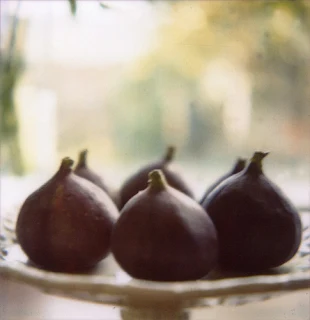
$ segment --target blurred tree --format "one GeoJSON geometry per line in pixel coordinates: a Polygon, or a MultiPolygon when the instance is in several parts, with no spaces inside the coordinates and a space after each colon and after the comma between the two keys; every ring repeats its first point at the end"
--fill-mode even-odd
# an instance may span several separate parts
{"type": "MultiPolygon", "coordinates": [[[[2,169],[5,165],[13,174],[22,175],[25,171],[24,165],[19,143],[19,129],[14,98],[15,90],[18,81],[25,66],[21,53],[16,50],[16,44],[19,22],[19,13],[21,4],[21,0],[17,1],[15,13],[12,17],[12,24],[10,31],[9,38],[7,42],[7,46],[2,50],[0,58],[0,70],[1,76],[0,95],[1,125],[0,129],[2,142],[1,147],[2,155],[7,156],[2,158],[2,169]],[[3,163],[6,159],[7,164],[3,163]]],[[[69,2],[72,15],[76,14],[77,5],[76,0],[68,0],[69,2]]]]}
{"type": "Polygon", "coordinates": [[[15,56],[14,59],[9,59],[7,55],[1,54],[0,62],[1,76],[0,102],[1,110],[1,127],[2,147],[7,148],[8,157],[12,171],[16,174],[23,174],[24,171],[22,159],[19,146],[18,133],[18,124],[14,100],[14,90],[20,74],[23,68],[23,63],[21,58],[15,56]]]}
{"type": "MultiPolygon", "coordinates": [[[[127,103],[125,107],[119,106],[119,112],[132,118],[127,133],[140,125],[141,120],[151,135],[154,129],[158,138],[162,129],[154,127],[163,122],[159,120],[147,122],[143,115],[153,114],[152,110],[172,107],[175,115],[179,111],[186,116],[189,122],[193,122],[193,110],[190,111],[190,101],[201,98],[199,87],[207,65],[215,58],[220,57],[230,62],[235,68],[247,72],[252,85],[253,96],[251,113],[253,118],[280,113],[288,118],[294,117],[299,124],[310,120],[305,116],[308,112],[308,98],[310,43],[310,1],[183,1],[153,2],[167,16],[157,34],[155,48],[145,59],[138,61],[136,67],[126,82],[124,89],[120,94],[127,103]],[[135,98],[131,104],[128,93],[135,92],[135,98]],[[188,111],[184,112],[180,104],[187,104],[188,111]]],[[[189,124],[184,124],[184,131],[193,136],[193,132],[188,129],[189,124]]],[[[200,144],[208,144],[208,139],[200,139],[200,144]]],[[[202,117],[201,121],[207,126],[208,118],[202,117]]],[[[187,143],[187,148],[193,148],[193,143],[187,143]]],[[[160,118],[164,113],[157,112],[156,116],[160,118]]],[[[181,121],[180,116],[170,121],[181,121]]]]}
{"type": "Polygon", "coordinates": [[[23,69],[24,65],[22,57],[15,52],[16,38],[18,23],[18,15],[21,1],[17,3],[16,11],[12,21],[11,35],[8,42],[8,46],[6,52],[1,52],[0,63],[1,80],[0,93],[1,126],[1,135],[2,143],[1,145],[2,151],[6,151],[8,155],[9,166],[13,173],[18,174],[23,174],[24,172],[23,160],[21,154],[18,136],[18,123],[15,106],[14,98],[15,88],[20,75],[23,69]]]}
{"type": "Polygon", "coordinates": [[[192,101],[189,106],[189,124],[190,128],[187,140],[186,148],[191,156],[191,157],[195,157],[204,156],[206,152],[210,145],[211,145],[221,137],[222,139],[218,124],[220,122],[220,118],[215,114],[210,112],[210,108],[204,106],[200,103],[196,101],[192,101]]]}
{"type": "Polygon", "coordinates": [[[68,0],[69,2],[71,13],[73,15],[75,15],[77,10],[77,1],[75,0],[68,0]]]}
{"type": "Polygon", "coordinates": [[[108,109],[110,112],[108,116],[113,123],[118,123],[121,125],[113,128],[111,133],[114,137],[113,141],[117,144],[115,150],[121,150],[121,156],[126,155],[128,159],[142,156],[161,154],[163,149],[163,144],[161,135],[160,116],[161,112],[160,101],[156,91],[149,89],[155,86],[155,78],[152,77],[138,86],[134,83],[129,82],[123,86],[124,90],[121,94],[117,96],[117,107],[112,103],[108,109]],[[151,105],[148,101],[152,101],[151,105]]]}

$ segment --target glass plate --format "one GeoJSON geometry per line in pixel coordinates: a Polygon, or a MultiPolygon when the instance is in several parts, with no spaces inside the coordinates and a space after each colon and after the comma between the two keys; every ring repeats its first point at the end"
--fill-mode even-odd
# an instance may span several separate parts
{"type": "Polygon", "coordinates": [[[31,264],[17,243],[15,236],[16,209],[13,213],[7,215],[3,218],[0,239],[0,276],[28,284],[50,294],[82,300],[123,307],[121,315],[125,319],[187,319],[187,313],[183,310],[199,307],[210,307],[220,305],[242,305],[247,303],[269,299],[286,292],[309,288],[310,282],[309,272],[310,268],[309,260],[310,254],[310,216],[309,211],[300,212],[303,223],[303,240],[298,252],[292,260],[282,266],[264,273],[252,275],[248,274],[225,273],[219,270],[212,271],[205,279],[195,281],[164,283],[132,279],[129,275],[122,271],[111,255],[104,260],[94,269],[90,273],[75,275],[45,271],[31,264]]]}

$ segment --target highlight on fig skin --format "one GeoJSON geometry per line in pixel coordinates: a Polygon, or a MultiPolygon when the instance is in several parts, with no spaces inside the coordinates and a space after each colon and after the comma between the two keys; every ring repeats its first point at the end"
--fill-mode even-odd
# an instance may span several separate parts
{"type": "Polygon", "coordinates": [[[203,207],[210,216],[217,230],[220,244],[219,264],[225,269],[244,272],[259,272],[282,265],[291,259],[297,252],[301,242],[301,221],[297,210],[280,188],[267,178],[263,171],[263,159],[269,154],[265,152],[255,152],[246,168],[241,172],[227,179],[211,192],[203,203],[203,207]]]}
{"type": "Polygon", "coordinates": [[[148,175],[148,186],[130,199],[123,208],[120,216],[115,225],[112,237],[112,252],[119,265],[130,275],[135,278],[154,281],[183,281],[200,279],[209,273],[214,267],[217,261],[218,249],[218,242],[215,228],[211,220],[200,205],[190,197],[170,186],[165,178],[165,174],[160,170],[153,170],[148,175]]]}
{"type": "Polygon", "coordinates": [[[177,171],[173,168],[173,163],[175,156],[176,152],[176,148],[173,146],[168,146],[165,153],[161,159],[157,161],[153,162],[141,167],[138,171],[131,175],[123,184],[120,189],[119,195],[120,201],[119,209],[120,209],[135,195],[140,191],[145,189],[147,187],[148,179],[148,174],[152,171],[158,169],[162,170],[165,176],[167,181],[171,186],[185,194],[193,198],[193,193],[187,182],[183,178],[181,173],[177,171]]]}
{"type": "Polygon", "coordinates": [[[73,160],[67,157],[62,160],[59,168],[53,177],[26,198],[20,210],[17,221],[16,230],[17,239],[21,247],[32,263],[40,267],[51,271],[72,273],[83,272],[90,269],[109,254],[111,235],[114,224],[118,216],[118,210],[106,193],[94,184],[74,174],[72,170],[73,160]]]}

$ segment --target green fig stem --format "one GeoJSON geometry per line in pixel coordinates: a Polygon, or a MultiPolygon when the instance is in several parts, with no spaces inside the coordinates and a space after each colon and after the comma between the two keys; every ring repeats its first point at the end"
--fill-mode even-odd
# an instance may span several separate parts
{"type": "Polygon", "coordinates": [[[61,164],[59,170],[59,172],[64,173],[68,173],[72,171],[72,167],[74,162],[71,158],[67,157],[66,157],[62,159],[61,164]]]}
{"type": "Polygon", "coordinates": [[[150,188],[157,190],[163,190],[167,187],[168,183],[167,182],[164,173],[161,171],[163,170],[157,169],[159,170],[154,170],[150,172],[148,176],[149,178],[148,183],[150,188]]]}
{"type": "Polygon", "coordinates": [[[78,164],[79,167],[85,167],[87,163],[87,159],[88,151],[89,150],[85,149],[83,150],[79,153],[78,164]]]}
{"type": "Polygon", "coordinates": [[[254,174],[259,174],[263,173],[262,168],[262,161],[269,153],[270,152],[263,153],[265,152],[255,152],[253,155],[247,168],[247,172],[256,173],[254,174]]]}
{"type": "Polygon", "coordinates": [[[169,146],[169,148],[168,146],[165,154],[163,160],[164,163],[168,163],[172,161],[174,159],[176,151],[176,148],[173,146],[169,146]]]}
{"type": "Polygon", "coordinates": [[[265,152],[255,152],[250,161],[251,163],[255,163],[261,170],[262,168],[262,161],[269,153],[270,152],[263,153],[265,152]]]}

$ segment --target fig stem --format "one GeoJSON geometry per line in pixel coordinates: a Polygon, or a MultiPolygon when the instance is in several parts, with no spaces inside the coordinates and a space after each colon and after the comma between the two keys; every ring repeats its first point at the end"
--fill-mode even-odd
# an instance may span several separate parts
{"type": "Polygon", "coordinates": [[[250,161],[251,163],[255,163],[259,168],[262,168],[262,161],[269,153],[270,152],[263,153],[265,152],[255,152],[250,161]]]}
{"type": "Polygon", "coordinates": [[[249,164],[248,169],[248,170],[252,172],[253,170],[258,173],[262,173],[262,161],[269,153],[270,152],[263,153],[265,152],[255,152],[252,157],[249,164]]]}
{"type": "Polygon", "coordinates": [[[176,150],[177,149],[173,146],[168,146],[165,154],[163,160],[165,163],[169,163],[170,162],[174,159],[176,150]]]}
{"type": "Polygon", "coordinates": [[[87,160],[88,151],[89,150],[85,149],[83,150],[79,153],[78,166],[86,166],[87,160]]]}
{"type": "Polygon", "coordinates": [[[242,158],[237,158],[235,165],[232,171],[232,173],[237,173],[244,169],[246,164],[246,159],[242,158]]]}
{"type": "Polygon", "coordinates": [[[61,172],[71,172],[74,161],[70,158],[68,157],[66,157],[62,159],[61,164],[59,170],[61,172]]]}
{"type": "Polygon", "coordinates": [[[167,186],[167,182],[163,172],[161,171],[163,170],[157,169],[159,170],[154,170],[149,173],[149,178],[148,183],[149,185],[152,189],[161,190],[165,189],[167,186]]]}

